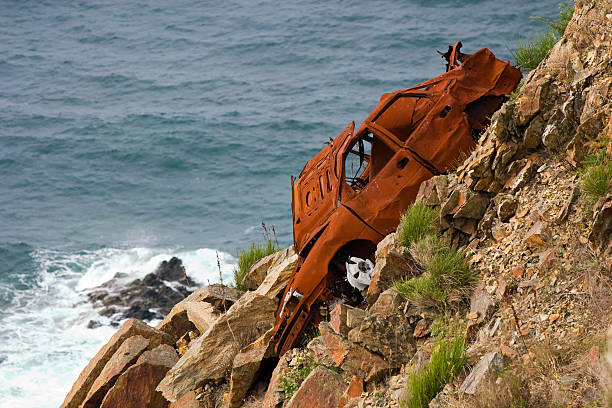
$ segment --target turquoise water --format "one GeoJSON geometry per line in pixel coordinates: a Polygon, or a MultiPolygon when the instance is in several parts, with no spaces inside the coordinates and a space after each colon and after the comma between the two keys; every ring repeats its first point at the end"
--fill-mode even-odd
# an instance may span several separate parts
{"type": "Polygon", "coordinates": [[[291,242],[290,175],[297,175],[307,160],[352,120],[361,121],[376,104],[381,93],[410,86],[441,73],[445,67],[434,49],[445,50],[448,45],[462,39],[466,53],[485,46],[505,60],[519,35],[528,36],[544,28],[529,15],[555,17],[557,1],[490,1],[332,2],[141,2],[129,1],[43,2],[0,1],[0,286],[0,406],[57,407],[81,368],[113,330],[107,326],[90,331],[84,327],[95,312],[84,302],[83,290],[106,280],[119,270],[141,277],[163,259],[178,254],[199,282],[218,280],[215,251],[220,252],[225,279],[229,278],[235,250],[261,238],[261,221],[274,226],[282,246],[291,242]]]}

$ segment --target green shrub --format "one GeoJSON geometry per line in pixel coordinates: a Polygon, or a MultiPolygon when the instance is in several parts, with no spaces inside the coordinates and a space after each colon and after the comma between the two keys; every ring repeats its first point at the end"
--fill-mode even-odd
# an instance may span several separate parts
{"type": "Polygon", "coordinates": [[[427,237],[411,245],[411,251],[414,255],[419,254],[416,259],[426,271],[421,276],[409,279],[404,278],[393,283],[396,289],[400,295],[409,300],[420,309],[436,309],[442,311],[453,307],[463,299],[477,278],[477,274],[470,268],[461,250],[453,249],[443,244],[439,238],[427,237]],[[427,247],[432,251],[429,255],[421,254],[427,247]]]}
{"type": "Polygon", "coordinates": [[[237,268],[233,269],[234,283],[235,287],[241,290],[245,290],[247,289],[243,282],[244,278],[254,264],[263,258],[278,251],[279,249],[277,244],[269,238],[264,245],[252,243],[250,248],[240,250],[237,255],[238,260],[237,263],[237,268]]]}
{"type": "Polygon", "coordinates": [[[582,186],[582,190],[585,194],[588,201],[593,202],[597,201],[599,198],[605,196],[608,192],[612,190],[612,161],[605,163],[605,151],[603,151],[598,155],[591,155],[587,157],[583,163],[585,165],[584,169],[580,172],[580,177],[582,186]]]}
{"type": "Polygon", "coordinates": [[[458,336],[451,340],[447,339],[441,339],[433,350],[430,360],[425,368],[418,370],[413,368],[409,374],[406,389],[406,400],[401,401],[400,405],[405,408],[418,408],[427,407],[429,403],[442,389],[464,366],[466,362],[465,347],[465,338],[462,336],[458,336]]]}
{"type": "Polygon", "coordinates": [[[434,222],[434,213],[432,209],[425,205],[422,201],[418,201],[410,206],[404,214],[402,215],[398,229],[398,235],[396,240],[399,245],[408,247],[411,243],[419,240],[425,236],[434,232],[435,231],[434,222]]]}
{"type": "Polygon", "coordinates": [[[567,26],[573,15],[574,9],[572,0],[565,4],[559,3],[559,18],[555,20],[550,20],[536,16],[532,18],[542,21],[547,25],[547,29],[545,33],[539,35],[531,41],[526,42],[519,39],[517,48],[511,51],[516,65],[523,69],[530,70],[535,69],[545,57],[550,50],[563,34],[567,26]]]}

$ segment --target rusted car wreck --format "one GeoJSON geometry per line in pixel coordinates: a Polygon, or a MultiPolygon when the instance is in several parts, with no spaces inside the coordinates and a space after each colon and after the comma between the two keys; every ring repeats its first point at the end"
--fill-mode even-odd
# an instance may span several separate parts
{"type": "Polygon", "coordinates": [[[414,200],[421,183],[435,175],[447,172],[474,148],[477,135],[483,131],[491,114],[503,103],[505,96],[515,89],[521,78],[520,70],[497,58],[486,47],[473,54],[460,53],[461,41],[457,43],[442,55],[447,61],[446,73],[416,86],[382,95],[377,106],[355,131],[353,122],[306,164],[298,178],[292,181],[292,201],[294,245],[300,259],[284,292],[276,317],[275,328],[276,351],[280,356],[295,344],[308,323],[321,321],[321,314],[339,293],[333,293],[340,280],[344,282],[349,259],[373,260],[376,244],[397,227],[401,215],[414,200]]]}

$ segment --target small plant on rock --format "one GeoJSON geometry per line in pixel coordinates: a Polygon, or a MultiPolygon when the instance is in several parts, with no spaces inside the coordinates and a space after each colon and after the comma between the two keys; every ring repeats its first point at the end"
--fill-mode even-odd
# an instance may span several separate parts
{"type": "Polygon", "coordinates": [[[254,264],[263,258],[278,251],[279,247],[277,240],[276,241],[274,226],[272,230],[274,237],[270,234],[264,223],[262,221],[263,233],[265,242],[263,245],[254,243],[251,244],[250,248],[239,250],[237,256],[238,259],[237,266],[233,271],[234,281],[234,286],[241,290],[247,290],[246,286],[243,282],[244,278],[254,264]]]}
{"type": "Polygon", "coordinates": [[[565,4],[559,3],[559,18],[555,20],[551,20],[536,16],[532,17],[537,20],[542,21],[547,25],[547,31],[530,41],[524,41],[519,39],[517,48],[512,51],[513,58],[518,66],[523,69],[530,70],[535,69],[546,56],[548,52],[555,44],[563,34],[567,26],[573,15],[574,9],[572,0],[565,4]]]}
{"type": "Polygon", "coordinates": [[[442,389],[464,366],[466,362],[465,347],[465,338],[462,336],[457,336],[452,339],[444,338],[439,340],[433,351],[430,359],[427,365],[421,370],[413,368],[409,374],[406,389],[406,399],[400,402],[401,408],[419,408],[429,406],[429,403],[442,389]]]}
{"type": "Polygon", "coordinates": [[[582,190],[585,194],[589,202],[595,202],[601,197],[605,196],[608,192],[612,191],[612,160],[606,163],[605,158],[605,151],[603,151],[598,155],[591,155],[587,157],[583,163],[585,166],[580,175],[582,186],[582,190]]]}
{"type": "Polygon", "coordinates": [[[399,245],[407,247],[413,242],[415,242],[432,233],[435,231],[434,222],[434,214],[433,210],[425,205],[422,201],[418,201],[410,206],[406,212],[402,215],[397,232],[397,236],[396,240],[399,245]]]}

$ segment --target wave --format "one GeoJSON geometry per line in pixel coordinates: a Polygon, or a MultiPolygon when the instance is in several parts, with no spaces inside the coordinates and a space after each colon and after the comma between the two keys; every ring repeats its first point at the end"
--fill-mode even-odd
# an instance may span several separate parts
{"type": "Polygon", "coordinates": [[[217,252],[224,282],[229,281],[235,260],[231,255],[208,248],[189,250],[173,250],[169,248],[107,248],[70,252],[54,250],[34,250],[26,245],[8,246],[12,254],[22,251],[21,261],[30,265],[20,273],[26,275],[30,281],[27,287],[20,282],[19,273],[5,274],[0,283],[0,292],[10,293],[10,297],[4,297],[3,311],[0,315],[0,385],[0,406],[13,407],[21,406],[58,407],[80,372],[90,359],[115,331],[107,318],[100,316],[86,300],[85,294],[89,289],[111,279],[117,271],[127,273],[130,280],[143,277],[154,270],[160,262],[176,256],[182,259],[189,276],[201,284],[218,282],[220,278],[217,263],[217,252]],[[89,320],[97,320],[103,326],[93,329],[87,329],[89,320]]]}

